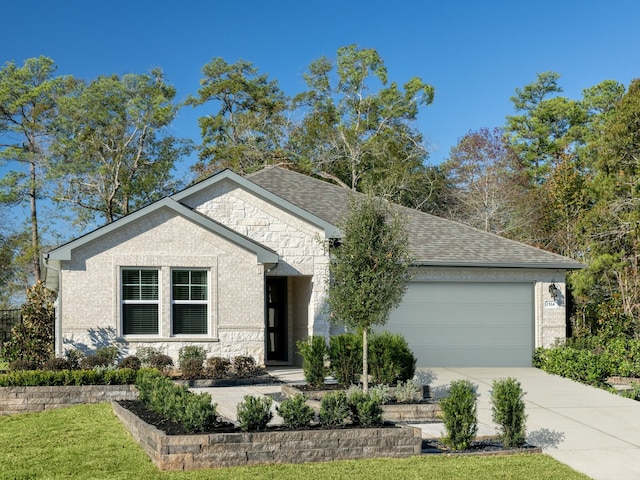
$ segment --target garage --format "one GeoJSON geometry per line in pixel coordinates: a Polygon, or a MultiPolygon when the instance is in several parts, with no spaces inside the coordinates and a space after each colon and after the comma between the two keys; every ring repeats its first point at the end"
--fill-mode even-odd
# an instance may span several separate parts
{"type": "Polygon", "coordinates": [[[402,303],[392,314],[384,329],[404,335],[416,357],[418,367],[524,367],[531,366],[534,343],[534,291],[532,283],[452,282],[411,282],[402,303]]]}

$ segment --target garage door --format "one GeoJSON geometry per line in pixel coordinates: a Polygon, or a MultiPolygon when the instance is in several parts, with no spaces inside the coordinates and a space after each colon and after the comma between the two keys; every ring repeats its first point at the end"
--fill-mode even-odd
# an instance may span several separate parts
{"type": "Polygon", "coordinates": [[[472,367],[513,367],[530,366],[533,349],[533,285],[529,283],[445,283],[415,282],[410,284],[402,304],[391,315],[384,329],[404,335],[418,360],[417,365],[424,367],[453,367],[457,366],[472,367]]]}

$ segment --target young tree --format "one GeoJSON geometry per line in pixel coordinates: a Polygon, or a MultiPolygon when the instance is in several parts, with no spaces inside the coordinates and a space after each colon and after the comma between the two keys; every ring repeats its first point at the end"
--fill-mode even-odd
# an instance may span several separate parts
{"type": "Polygon", "coordinates": [[[324,57],[312,63],[304,77],[309,90],[294,97],[294,107],[303,109],[304,118],[291,134],[291,144],[299,159],[299,163],[306,166],[312,172],[350,189],[360,191],[382,188],[393,200],[413,178],[425,174],[423,162],[428,157],[421,135],[412,125],[422,107],[432,103],[435,89],[417,77],[411,79],[401,88],[394,82],[389,83],[387,70],[381,57],[375,49],[358,49],[355,44],[338,49],[334,75],[334,64],[324,57]]]}
{"type": "Polygon", "coordinates": [[[12,205],[28,205],[30,213],[30,240],[28,245],[22,248],[29,260],[34,281],[40,281],[40,236],[38,218],[38,201],[42,196],[43,181],[49,158],[48,146],[51,132],[51,124],[57,113],[58,100],[68,89],[72,81],[69,77],[53,77],[56,68],[51,58],[41,57],[27,59],[21,68],[11,61],[0,69],[0,166],[10,165],[8,172],[0,181],[0,203],[12,205]]]}
{"type": "Polygon", "coordinates": [[[217,113],[198,118],[202,139],[198,163],[193,167],[199,177],[205,177],[225,168],[230,168],[240,174],[250,173],[266,165],[287,161],[287,157],[283,150],[283,146],[286,136],[287,119],[284,113],[288,107],[288,100],[279,88],[276,81],[271,81],[248,61],[240,60],[233,64],[227,64],[223,58],[214,58],[202,68],[203,77],[197,97],[190,97],[186,102],[194,107],[213,102],[219,107],[217,113]]]}
{"type": "Polygon", "coordinates": [[[154,70],[149,74],[129,74],[122,76],[99,77],[87,85],[80,86],[75,93],[61,101],[55,141],[52,147],[56,156],[51,176],[57,185],[55,200],[61,203],[69,203],[76,214],[74,222],[83,227],[101,217],[108,223],[175,190],[177,184],[172,178],[172,170],[179,157],[190,150],[190,144],[164,133],[178,111],[178,107],[173,101],[176,94],[175,88],[166,83],[160,70],[154,70]]]}
{"type": "Polygon", "coordinates": [[[363,367],[364,391],[368,392],[368,335],[372,326],[385,324],[392,309],[400,303],[410,276],[409,267],[411,262],[408,241],[408,235],[403,217],[397,210],[392,210],[387,202],[377,197],[352,198],[349,212],[342,225],[343,235],[340,244],[331,250],[330,281],[328,296],[328,303],[331,310],[331,321],[351,329],[361,330],[363,338],[363,367]]]}

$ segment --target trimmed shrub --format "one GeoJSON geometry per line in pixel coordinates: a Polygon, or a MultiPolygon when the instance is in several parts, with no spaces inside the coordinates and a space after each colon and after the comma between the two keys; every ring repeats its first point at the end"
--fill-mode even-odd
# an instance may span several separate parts
{"type": "Polygon", "coordinates": [[[423,400],[423,390],[422,386],[417,381],[412,379],[405,382],[398,381],[397,386],[395,392],[395,398],[398,403],[415,403],[419,402],[423,400]]]}
{"type": "Polygon", "coordinates": [[[159,370],[161,372],[166,373],[169,369],[169,368],[173,366],[173,359],[167,355],[161,354],[154,354],[149,357],[148,362],[148,366],[155,369],[159,370]]]}
{"type": "Polygon", "coordinates": [[[315,335],[308,338],[308,340],[301,340],[296,343],[298,351],[303,358],[303,371],[305,379],[308,385],[314,387],[319,387],[324,384],[324,380],[328,373],[328,369],[325,365],[325,357],[327,354],[327,346],[324,337],[315,335]]]}
{"type": "Polygon", "coordinates": [[[151,357],[163,354],[160,350],[154,347],[137,347],[135,354],[141,361],[143,367],[151,367],[150,361],[151,357]]]}
{"type": "Polygon", "coordinates": [[[359,383],[362,372],[362,336],[349,333],[339,335],[330,337],[329,343],[330,370],[332,375],[339,384],[346,388],[353,384],[359,383]]]}
{"type": "Polygon", "coordinates": [[[206,358],[206,352],[204,348],[200,346],[187,346],[180,348],[178,358],[179,369],[182,373],[183,377],[191,379],[203,376],[203,365],[206,358]]]}
{"type": "Polygon", "coordinates": [[[500,436],[504,447],[509,448],[519,446],[523,444],[525,440],[526,421],[525,406],[523,399],[524,394],[522,390],[520,382],[513,378],[507,378],[493,381],[493,389],[491,393],[492,411],[492,415],[493,421],[500,427],[500,436]]]}
{"type": "Polygon", "coordinates": [[[264,430],[274,414],[271,411],[272,399],[268,397],[259,397],[246,395],[243,402],[240,402],[237,406],[237,418],[242,431],[253,431],[264,430]]]}
{"type": "Polygon", "coordinates": [[[283,420],[283,424],[288,428],[295,429],[299,429],[307,427],[314,417],[315,413],[312,407],[306,404],[306,397],[302,394],[297,394],[292,398],[284,400],[276,409],[278,413],[283,420]]]}
{"type": "Polygon", "coordinates": [[[108,346],[106,347],[101,347],[97,349],[95,355],[99,357],[103,358],[108,361],[108,365],[115,365],[117,359],[120,354],[118,347],[114,346],[108,346]]]}
{"type": "Polygon", "coordinates": [[[348,389],[347,396],[347,403],[350,411],[353,424],[367,427],[379,425],[383,424],[382,414],[383,412],[380,399],[368,393],[365,393],[358,387],[348,389]]]}
{"type": "Polygon", "coordinates": [[[558,347],[549,349],[539,350],[536,353],[536,364],[543,370],[549,373],[559,375],[583,383],[599,387],[604,387],[607,379],[613,372],[612,364],[608,355],[598,354],[588,350],[577,349],[570,347],[558,347]]]}
{"type": "Polygon", "coordinates": [[[231,367],[231,362],[229,359],[222,357],[209,357],[205,362],[204,373],[206,377],[215,379],[219,378],[223,378],[229,375],[231,367]]]}
{"type": "Polygon", "coordinates": [[[118,369],[127,368],[134,370],[139,370],[141,367],[141,360],[136,356],[127,356],[118,363],[118,369]]]}
{"type": "Polygon", "coordinates": [[[56,371],[65,370],[72,370],[72,365],[70,361],[64,358],[55,357],[46,361],[43,366],[44,370],[56,371]]]}
{"type": "Polygon", "coordinates": [[[80,369],[80,363],[81,359],[85,357],[85,355],[81,350],[75,349],[70,349],[65,351],[65,358],[69,361],[70,365],[70,369],[80,369]]]}
{"type": "Polygon", "coordinates": [[[445,435],[442,441],[447,445],[456,450],[466,450],[470,445],[477,432],[477,413],[476,394],[473,386],[470,381],[466,380],[451,381],[450,395],[439,402],[442,410],[445,429],[445,435]]]}
{"type": "Polygon", "coordinates": [[[321,425],[327,428],[331,428],[343,426],[346,419],[351,414],[346,395],[344,391],[334,391],[322,397],[319,414],[319,420],[321,425]]]}
{"type": "Polygon", "coordinates": [[[407,343],[403,336],[399,334],[394,334],[387,332],[372,334],[369,339],[369,352],[368,356],[369,366],[369,373],[374,384],[384,384],[393,385],[400,381],[406,381],[414,377],[415,371],[416,360],[407,343]]]}
{"type": "Polygon", "coordinates": [[[258,369],[258,365],[256,363],[254,358],[250,356],[235,356],[232,361],[232,369],[237,377],[241,378],[250,376],[256,373],[258,369]]]}
{"type": "Polygon", "coordinates": [[[24,371],[16,371],[0,375],[0,387],[17,386],[55,386],[78,385],[102,385],[106,384],[117,385],[135,384],[138,373],[134,370],[128,369],[122,369],[118,370],[71,370],[49,371],[36,370],[24,371]]]}
{"type": "Polygon", "coordinates": [[[80,360],[80,368],[87,370],[103,367],[101,368],[107,367],[111,365],[110,359],[106,357],[97,355],[90,355],[85,357],[80,360]]]}

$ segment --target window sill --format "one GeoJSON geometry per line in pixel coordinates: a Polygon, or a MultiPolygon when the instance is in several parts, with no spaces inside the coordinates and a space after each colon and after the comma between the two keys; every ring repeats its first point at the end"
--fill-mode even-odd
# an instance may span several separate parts
{"type": "Polygon", "coordinates": [[[219,338],[215,337],[207,337],[203,336],[199,337],[187,336],[159,337],[161,336],[147,337],[122,336],[117,339],[127,342],[149,343],[168,342],[190,342],[211,343],[220,342],[219,338]]]}

